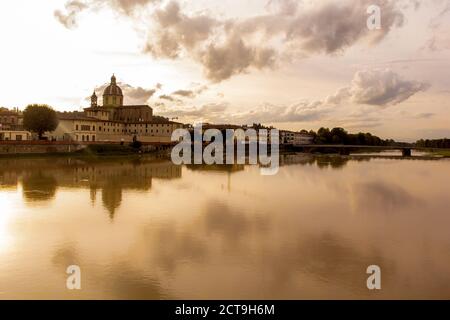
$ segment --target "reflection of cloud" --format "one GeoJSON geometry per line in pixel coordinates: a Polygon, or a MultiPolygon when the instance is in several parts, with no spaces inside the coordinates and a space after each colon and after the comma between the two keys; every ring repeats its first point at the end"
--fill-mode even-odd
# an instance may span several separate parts
{"type": "Polygon", "coordinates": [[[52,258],[52,263],[61,268],[65,271],[68,266],[73,265],[80,265],[80,259],[77,253],[75,246],[72,244],[64,244],[64,245],[57,249],[54,254],[52,258]]]}
{"type": "Polygon", "coordinates": [[[248,232],[251,227],[250,222],[242,212],[232,210],[229,206],[219,202],[210,202],[205,208],[203,219],[205,227],[208,233],[219,234],[223,235],[228,243],[234,243],[239,240],[240,237],[244,236],[246,232],[248,232]]]}
{"type": "Polygon", "coordinates": [[[367,182],[361,183],[355,186],[354,190],[356,202],[359,208],[361,209],[379,212],[391,212],[400,208],[408,207],[422,203],[419,199],[413,196],[401,187],[393,184],[389,184],[378,181],[373,182],[367,182]]]}
{"type": "Polygon", "coordinates": [[[64,244],[53,253],[52,263],[66,275],[66,268],[71,265],[77,265],[81,267],[82,273],[82,280],[84,287],[91,287],[102,292],[108,292],[108,298],[129,300],[150,299],[166,299],[170,298],[157,279],[149,277],[145,272],[134,269],[128,261],[113,260],[108,263],[107,273],[104,269],[97,268],[97,265],[88,260],[81,261],[78,255],[75,247],[71,244],[64,244]]]}
{"type": "Polygon", "coordinates": [[[163,288],[157,278],[150,277],[142,271],[136,270],[127,262],[121,262],[108,267],[109,273],[104,277],[100,277],[96,280],[104,285],[106,291],[110,292],[115,299],[136,300],[147,300],[154,299],[152,300],[168,299],[170,298],[167,292],[163,288]]]}
{"type": "MultiPolygon", "coordinates": [[[[323,233],[318,235],[308,236],[300,236],[295,247],[292,248],[292,252],[284,252],[283,256],[289,260],[282,263],[275,263],[281,267],[273,269],[278,271],[277,276],[288,282],[296,271],[304,272],[315,277],[318,281],[327,283],[331,282],[338,283],[341,288],[359,292],[367,292],[366,284],[367,274],[365,273],[366,267],[375,263],[383,269],[392,271],[383,273],[383,281],[384,285],[388,285],[391,279],[390,275],[393,273],[392,267],[392,263],[385,260],[380,254],[375,251],[369,250],[363,252],[359,250],[350,242],[336,234],[330,233],[323,233]]],[[[279,262],[281,259],[273,259],[279,262]]]]}
{"type": "Polygon", "coordinates": [[[179,262],[187,260],[193,262],[200,263],[205,262],[208,255],[208,246],[199,235],[194,232],[190,233],[182,233],[177,231],[173,225],[166,225],[159,229],[155,236],[157,238],[150,241],[156,241],[156,243],[162,243],[165,245],[158,246],[158,249],[154,251],[155,256],[154,257],[162,269],[172,273],[176,271],[179,262]]]}
{"type": "MultiPolygon", "coordinates": [[[[321,283],[332,283],[339,286],[343,292],[362,293],[368,291],[365,285],[367,277],[365,271],[368,266],[375,263],[391,271],[384,273],[384,284],[389,285],[393,268],[392,263],[388,261],[375,250],[360,251],[353,241],[343,238],[337,234],[327,232],[316,234],[305,233],[304,225],[293,225],[284,231],[276,227],[275,221],[268,222],[269,216],[265,214],[261,215],[248,214],[219,201],[208,201],[204,207],[203,213],[194,220],[180,226],[169,224],[157,229],[151,228],[145,231],[147,242],[158,244],[153,247],[149,258],[159,269],[169,271],[176,279],[180,274],[182,268],[185,272],[185,264],[192,266],[191,270],[205,270],[211,270],[211,273],[206,275],[208,279],[215,276],[218,268],[212,267],[217,260],[221,261],[225,269],[237,261],[242,265],[250,265],[255,274],[264,274],[264,287],[271,292],[271,297],[283,297],[292,282],[305,274],[310,278],[321,283]],[[286,232],[287,237],[276,237],[281,232],[286,232]],[[230,254],[234,259],[229,261],[230,254]]],[[[199,273],[194,272],[191,276],[195,278],[199,273]]]]}

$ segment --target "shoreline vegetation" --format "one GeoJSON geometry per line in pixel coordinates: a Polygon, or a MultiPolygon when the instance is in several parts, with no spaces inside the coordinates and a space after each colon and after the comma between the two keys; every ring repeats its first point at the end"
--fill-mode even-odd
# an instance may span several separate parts
{"type": "MultiPolygon", "coordinates": [[[[312,142],[306,150],[300,145],[284,144],[280,142],[280,153],[284,154],[292,152],[296,153],[321,154],[329,155],[336,154],[343,156],[363,154],[374,154],[389,150],[393,147],[413,149],[420,148],[423,154],[414,156],[445,158],[450,158],[450,139],[418,140],[414,143],[398,142],[392,139],[382,139],[368,132],[350,133],[339,127],[331,129],[322,127],[317,132],[304,130],[298,132],[312,137],[312,142]],[[347,154],[340,153],[341,146],[351,146],[347,154]]],[[[83,157],[124,156],[138,156],[144,154],[156,154],[167,153],[174,145],[168,144],[159,146],[151,145],[145,145],[137,139],[130,143],[111,143],[105,142],[89,143],[84,147],[76,143],[66,143],[59,141],[52,141],[44,139],[25,141],[0,141],[0,146],[4,146],[0,153],[0,158],[29,157],[49,157],[60,156],[83,157]],[[60,147],[64,145],[68,148],[60,147]]],[[[266,127],[260,124],[254,123],[252,128],[259,129],[274,129],[271,127],[266,127]]]]}
{"type": "MultiPolygon", "coordinates": [[[[26,153],[12,153],[0,154],[0,159],[7,158],[42,158],[61,157],[84,158],[89,158],[98,159],[112,157],[130,157],[128,158],[147,156],[170,156],[170,152],[171,148],[149,151],[142,151],[140,146],[126,145],[96,144],[94,145],[89,145],[84,149],[71,152],[26,153]]],[[[357,149],[352,150],[350,155],[344,155],[340,154],[338,149],[331,148],[321,149],[314,149],[307,151],[297,150],[294,148],[280,148],[280,155],[297,154],[308,154],[322,156],[356,157],[363,156],[383,156],[382,151],[388,152],[393,150],[385,149],[380,145],[379,147],[371,150],[357,149]]],[[[412,157],[416,159],[421,158],[428,159],[433,158],[437,159],[450,158],[450,149],[439,150],[438,148],[430,148],[430,151],[420,155],[416,155],[412,157]]],[[[395,157],[395,155],[388,155],[390,156],[395,157]]]]}

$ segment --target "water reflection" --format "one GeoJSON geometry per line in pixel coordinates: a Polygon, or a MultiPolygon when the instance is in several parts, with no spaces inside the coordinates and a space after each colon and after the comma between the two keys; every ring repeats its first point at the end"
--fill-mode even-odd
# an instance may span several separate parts
{"type": "Polygon", "coordinates": [[[428,161],[391,158],[348,157],[291,154],[282,156],[280,172],[274,176],[262,176],[257,166],[175,166],[168,159],[144,157],[132,159],[120,158],[95,161],[69,158],[0,160],[0,202],[4,211],[0,214],[0,275],[0,298],[105,298],[109,299],[222,298],[268,299],[336,298],[450,298],[450,244],[447,184],[450,178],[450,162],[444,160],[428,161]],[[65,289],[66,267],[75,263],[83,269],[83,291],[72,292],[65,289]],[[377,263],[382,269],[382,291],[370,293],[366,287],[366,267],[377,263]]]}
{"type": "Polygon", "coordinates": [[[181,167],[175,165],[168,159],[141,158],[135,159],[105,159],[105,161],[99,161],[64,158],[57,158],[50,161],[46,159],[35,159],[5,160],[1,162],[2,166],[0,172],[2,186],[16,186],[21,182],[23,197],[26,203],[45,203],[54,199],[58,188],[76,188],[89,189],[91,202],[95,204],[97,196],[97,190],[101,192],[102,203],[109,213],[111,219],[113,219],[116,211],[120,206],[122,201],[122,194],[124,190],[130,190],[149,191],[152,186],[152,179],[172,179],[181,178],[181,167]]]}
{"type": "Polygon", "coordinates": [[[22,172],[22,182],[23,194],[24,200],[32,202],[35,201],[44,201],[53,199],[56,193],[58,183],[52,174],[45,172],[41,170],[37,170],[36,172],[22,172]]]}

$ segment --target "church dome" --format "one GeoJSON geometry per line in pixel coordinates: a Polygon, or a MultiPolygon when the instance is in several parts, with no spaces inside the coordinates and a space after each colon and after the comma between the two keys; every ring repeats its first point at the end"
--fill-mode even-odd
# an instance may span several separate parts
{"type": "Polygon", "coordinates": [[[119,96],[123,96],[121,88],[116,84],[116,79],[114,75],[113,75],[111,79],[111,81],[110,85],[105,88],[103,95],[110,95],[119,96]]]}
{"type": "Polygon", "coordinates": [[[116,81],[116,77],[113,75],[111,78],[111,83],[105,89],[103,93],[103,106],[108,107],[115,107],[122,106],[123,104],[123,94],[121,88],[117,85],[116,81]]]}

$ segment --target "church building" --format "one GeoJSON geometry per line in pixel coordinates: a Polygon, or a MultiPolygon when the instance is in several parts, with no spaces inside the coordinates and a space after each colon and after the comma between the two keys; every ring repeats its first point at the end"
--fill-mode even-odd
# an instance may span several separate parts
{"type": "Polygon", "coordinates": [[[113,74],[110,85],[106,87],[103,93],[103,105],[99,106],[97,96],[95,90],[91,98],[91,106],[84,109],[84,112],[58,112],[59,125],[56,130],[48,135],[50,139],[62,141],[97,142],[129,142],[135,139],[142,142],[171,142],[171,136],[173,131],[184,126],[180,123],[174,122],[166,118],[153,115],[153,109],[147,105],[124,105],[124,97],[121,88],[117,85],[115,76],[113,74]]]}

